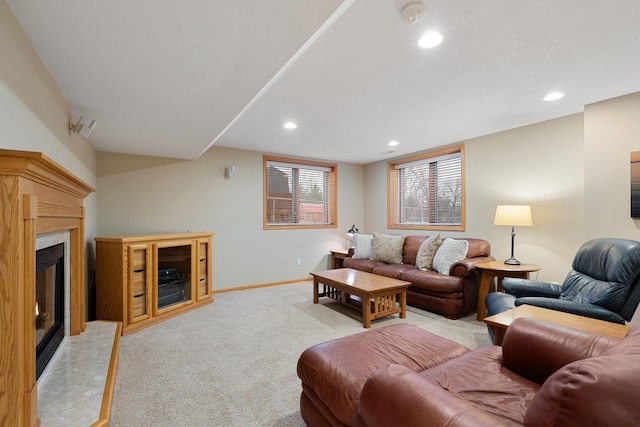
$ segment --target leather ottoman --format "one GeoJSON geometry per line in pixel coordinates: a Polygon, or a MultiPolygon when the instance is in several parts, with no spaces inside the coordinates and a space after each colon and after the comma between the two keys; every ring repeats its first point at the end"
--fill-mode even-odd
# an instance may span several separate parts
{"type": "Polygon", "coordinates": [[[445,338],[433,334],[410,324],[396,324],[315,345],[304,351],[298,360],[297,373],[302,382],[302,391],[300,403],[301,415],[308,426],[350,426],[363,386],[371,374],[379,368],[391,364],[397,364],[419,372],[439,364],[469,351],[466,347],[445,338]]]}

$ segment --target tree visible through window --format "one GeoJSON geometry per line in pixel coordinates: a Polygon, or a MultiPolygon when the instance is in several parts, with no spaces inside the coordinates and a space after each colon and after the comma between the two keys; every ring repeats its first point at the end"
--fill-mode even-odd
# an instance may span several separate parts
{"type": "Polygon", "coordinates": [[[310,161],[264,156],[264,225],[265,229],[276,228],[303,228],[336,227],[336,165],[310,161]]]}
{"type": "Polygon", "coordinates": [[[464,191],[463,168],[463,145],[451,148],[395,160],[388,163],[389,184],[388,223],[389,228],[464,230],[464,191]]]}

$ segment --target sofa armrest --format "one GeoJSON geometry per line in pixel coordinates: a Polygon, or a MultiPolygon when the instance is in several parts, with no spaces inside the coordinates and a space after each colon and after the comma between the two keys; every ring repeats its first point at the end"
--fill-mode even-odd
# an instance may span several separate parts
{"type": "Polygon", "coordinates": [[[518,278],[504,278],[502,281],[502,286],[505,292],[517,297],[536,297],[559,298],[561,291],[561,286],[559,285],[533,280],[518,278]]]}
{"type": "Polygon", "coordinates": [[[362,390],[359,403],[354,412],[353,423],[354,427],[362,426],[375,427],[401,426],[406,427],[439,427],[443,426],[462,427],[503,426],[500,421],[423,377],[419,374],[403,366],[397,365],[388,365],[378,369],[369,377],[362,390]]]}
{"type": "Polygon", "coordinates": [[[549,376],[562,367],[569,363],[597,355],[614,346],[619,340],[613,338],[600,336],[551,323],[529,318],[516,318],[507,329],[502,345],[503,357],[503,366],[521,376],[541,385],[549,376]]]}
{"type": "Polygon", "coordinates": [[[584,303],[578,303],[568,300],[564,300],[551,298],[535,297],[522,297],[515,300],[515,306],[526,304],[549,309],[592,318],[620,324],[625,324],[624,318],[618,314],[607,309],[596,305],[584,303]]]}
{"type": "Polygon", "coordinates": [[[450,275],[460,277],[465,277],[471,274],[474,270],[476,265],[480,263],[493,261],[496,259],[490,255],[486,257],[476,257],[463,260],[456,262],[451,266],[450,271],[450,275]]]}
{"type": "Polygon", "coordinates": [[[355,252],[355,248],[353,247],[349,247],[347,255],[347,257],[353,257],[353,256],[355,252]]]}

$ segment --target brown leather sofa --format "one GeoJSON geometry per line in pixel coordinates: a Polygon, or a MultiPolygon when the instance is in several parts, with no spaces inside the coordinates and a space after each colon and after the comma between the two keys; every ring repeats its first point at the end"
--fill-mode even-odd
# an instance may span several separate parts
{"type": "Polygon", "coordinates": [[[467,253],[467,259],[454,263],[451,268],[449,277],[432,270],[426,271],[416,269],[416,257],[421,245],[429,236],[415,235],[407,235],[403,249],[402,264],[387,264],[383,262],[366,259],[352,259],[353,249],[349,250],[349,255],[343,260],[343,266],[355,269],[411,282],[412,284],[407,290],[407,304],[412,306],[443,315],[451,319],[457,319],[475,311],[477,307],[479,283],[479,275],[474,268],[477,263],[495,260],[490,254],[490,244],[487,240],[471,238],[461,239],[469,241],[469,247],[467,253]]]}
{"type": "Polygon", "coordinates": [[[386,328],[364,332],[355,340],[349,337],[312,347],[302,354],[298,367],[298,373],[303,382],[301,413],[308,426],[343,426],[347,425],[375,427],[495,426],[640,426],[640,405],[636,403],[640,390],[640,324],[634,325],[623,341],[599,336],[532,319],[519,318],[507,330],[502,347],[490,346],[454,354],[460,351],[455,343],[433,335],[398,336],[392,346],[397,348],[384,357],[377,353],[366,357],[357,346],[364,343],[365,348],[378,345],[385,349],[389,344],[382,341],[388,337],[380,331],[386,328]],[[389,362],[370,372],[363,387],[359,389],[361,378],[376,360],[380,364],[385,357],[389,362]],[[326,353],[334,361],[324,365],[320,363],[326,353]],[[339,402],[345,395],[350,397],[351,406],[339,402]],[[430,357],[444,348],[439,361],[430,357]],[[352,418],[346,417],[349,407],[353,407],[352,418]],[[304,354],[311,350],[313,358],[304,354]],[[405,352],[398,356],[403,346],[405,352]],[[314,361],[313,367],[305,366],[314,361]]]}

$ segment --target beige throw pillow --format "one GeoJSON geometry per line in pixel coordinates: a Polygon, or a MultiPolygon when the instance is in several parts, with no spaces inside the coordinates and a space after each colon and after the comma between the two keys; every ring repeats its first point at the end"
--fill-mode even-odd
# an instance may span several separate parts
{"type": "Polygon", "coordinates": [[[433,260],[433,269],[444,275],[449,275],[450,269],[455,262],[465,259],[469,245],[467,240],[458,240],[450,238],[444,240],[436,253],[433,260]]]}
{"type": "Polygon", "coordinates": [[[389,264],[402,264],[402,254],[405,237],[404,235],[391,235],[380,233],[374,231],[373,234],[372,246],[370,259],[385,262],[389,264]]]}
{"type": "Polygon", "coordinates": [[[416,261],[416,267],[421,270],[432,270],[433,260],[435,255],[442,242],[442,237],[438,234],[439,235],[428,237],[421,245],[418,251],[416,261]]]}
{"type": "Polygon", "coordinates": [[[353,259],[369,259],[371,252],[373,235],[370,235],[357,233],[353,235],[354,250],[353,259]]]}

